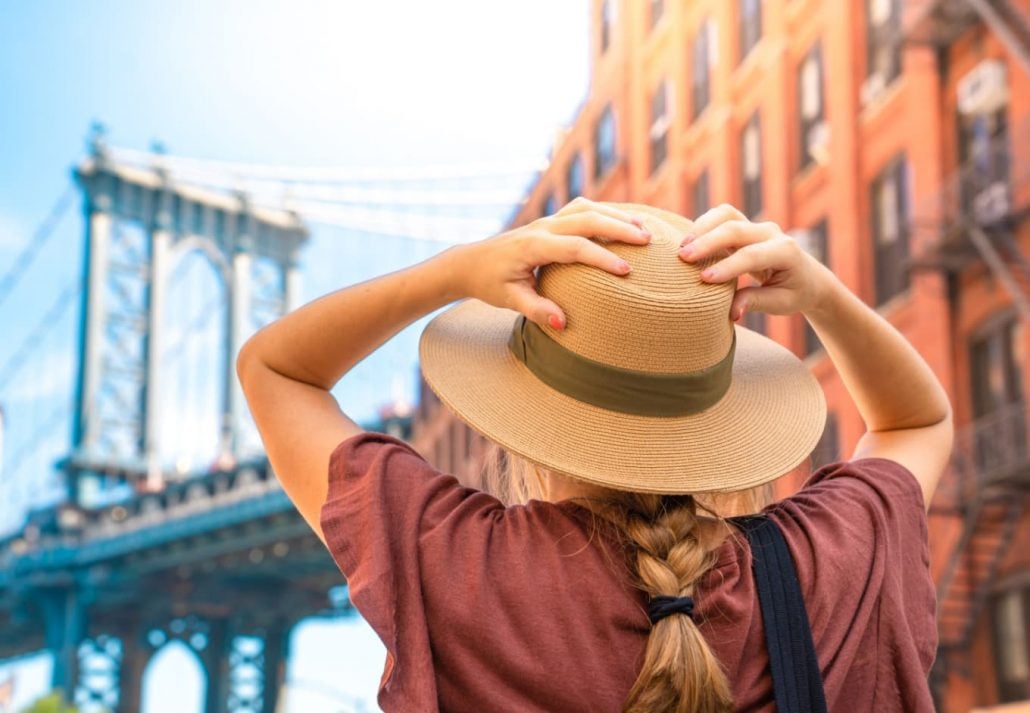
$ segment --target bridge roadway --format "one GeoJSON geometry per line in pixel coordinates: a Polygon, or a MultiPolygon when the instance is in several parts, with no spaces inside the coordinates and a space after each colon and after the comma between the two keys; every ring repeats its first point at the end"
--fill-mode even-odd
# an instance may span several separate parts
{"type": "Polygon", "coordinates": [[[206,713],[237,711],[272,713],[285,667],[289,630],[302,618],[344,616],[352,613],[343,578],[323,546],[291,504],[265,462],[255,462],[173,483],[158,492],[140,493],[103,507],[86,510],[63,504],[31,514],[24,531],[0,543],[0,660],[48,649],[54,656],[53,685],[75,693],[72,697],[86,711],[99,708],[123,712],[139,711],[141,674],[151,654],[169,640],[180,640],[195,651],[207,676],[206,713]]]}

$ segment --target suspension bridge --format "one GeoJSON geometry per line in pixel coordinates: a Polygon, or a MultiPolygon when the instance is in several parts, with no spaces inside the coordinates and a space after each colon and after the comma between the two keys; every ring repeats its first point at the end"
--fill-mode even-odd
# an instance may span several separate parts
{"type": "MultiPolygon", "coordinates": [[[[0,319],[6,336],[0,348],[0,650],[0,661],[46,650],[53,656],[52,684],[83,710],[139,711],[144,668],[155,651],[174,640],[194,651],[206,676],[204,711],[274,712],[284,678],[290,630],[302,619],[351,615],[344,579],[276,483],[234,377],[235,353],[251,333],[299,304],[304,257],[313,236],[326,236],[342,276],[372,276],[392,267],[377,259],[392,244],[399,260],[498,232],[546,162],[372,168],[292,167],[222,162],[169,155],[160,145],[141,151],[109,146],[102,128],[94,127],[85,157],[72,168],[72,181],[6,266],[0,264],[0,319]]],[[[411,418],[404,410],[368,425],[407,436],[411,418]]],[[[374,367],[382,384],[416,358],[414,353],[374,367]]]]}

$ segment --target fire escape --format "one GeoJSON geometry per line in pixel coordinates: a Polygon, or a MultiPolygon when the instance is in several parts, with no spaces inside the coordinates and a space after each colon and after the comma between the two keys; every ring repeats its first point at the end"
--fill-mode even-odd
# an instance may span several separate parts
{"type": "MultiPolygon", "coordinates": [[[[1010,83],[1005,72],[1030,73],[1030,19],[1011,0],[928,0],[906,28],[906,42],[936,46],[945,73],[949,46],[968,29],[979,24],[998,38],[1014,62],[1007,64],[987,58],[957,82],[960,165],[925,211],[917,211],[913,221],[914,243],[927,246],[912,267],[942,270],[949,278],[949,291],[954,299],[965,270],[981,263],[1008,295],[1022,325],[1030,325],[1030,263],[1019,249],[1016,236],[1030,213],[1030,126],[1009,127],[1007,106],[1010,83]]],[[[1001,407],[993,408],[957,430],[952,462],[933,507],[935,512],[954,516],[960,524],[958,536],[937,581],[939,652],[931,680],[939,697],[949,673],[970,675],[970,650],[978,621],[990,598],[994,579],[1013,542],[1020,520],[1027,508],[1030,473],[1026,404],[1021,397],[1001,407]]]]}

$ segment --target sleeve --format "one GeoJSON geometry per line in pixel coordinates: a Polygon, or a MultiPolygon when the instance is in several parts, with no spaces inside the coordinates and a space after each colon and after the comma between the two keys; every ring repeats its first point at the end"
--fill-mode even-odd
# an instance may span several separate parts
{"type": "Polygon", "coordinates": [[[424,602],[419,543],[444,520],[458,518],[489,518],[504,508],[493,496],[462,486],[454,477],[437,471],[408,444],[384,433],[366,432],[342,441],[330,455],[328,494],[319,518],[330,554],[347,579],[351,601],[381,639],[387,650],[387,660],[379,690],[379,703],[386,710],[436,710],[437,695],[424,602]]]}
{"type": "Polygon", "coordinates": [[[883,674],[884,661],[891,658],[895,676],[903,668],[902,680],[925,679],[933,662],[937,641],[935,618],[936,595],[930,574],[927,517],[921,487],[912,472],[897,461],[878,457],[830,463],[817,469],[797,494],[769,507],[770,515],[780,524],[795,560],[813,634],[829,687],[829,679],[868,666],[871,681],[883,674]]]}

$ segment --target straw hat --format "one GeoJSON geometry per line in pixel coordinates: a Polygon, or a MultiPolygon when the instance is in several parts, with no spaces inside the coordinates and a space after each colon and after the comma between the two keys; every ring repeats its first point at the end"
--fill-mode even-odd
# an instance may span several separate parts
{"type": "Polygon", "coordinates": [[[633,266],[629,276],[617,276],[580,264],[551,264],[539,269],[539,293],[555,301],[566,312],[566,330],[542,329],[513,311],[469,299],[441,313],[425,328],[420,341],[421,366],[427,382],[445,404],[474,429],[505,448],[554,471],[616,489],[664,493],[738,490],[758,485],[789,472],[810,454],[823,430],[827,407],[818,381],[792,352],[761,334],[734,323],[729,314],[735,283],[703,283],[699,272],[728,253],[687,264],[676,256],[682,237],[690,232],[692,223],[680,215],[646,205],[608,203],[639,215],[653,236],[647,247],[612,242],[605,245],[633,266]]]}

